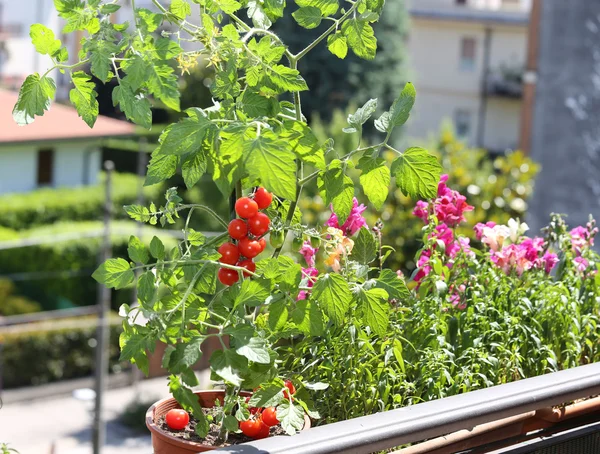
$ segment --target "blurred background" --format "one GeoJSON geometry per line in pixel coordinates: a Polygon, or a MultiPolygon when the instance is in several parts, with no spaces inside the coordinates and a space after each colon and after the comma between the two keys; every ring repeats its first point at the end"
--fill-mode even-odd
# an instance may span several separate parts
{"type": "MultiPolygon", "coordinates": [[[[464,231],[480,221],[506,222],[511,216],[526,220],[534,230],[545,224],[551,212],[568,213],[570,225],[585,224],[589,213],[598,214],[600,195],[600,128],[600,2],[573,0],[567,2],[532,0],[387,0],[384,13],[374,28],[380,43],[376,59],[367,63],[356,58],[336,59],[322,45],[300,64],[312,93],[303,103],[304,113],[320,139],[333,137],[338,151],[350,150],[355,139],[342,132],[347,115],[370,98],[378,97],[382,112],[392,103],[407,80],[416,84],[417,100],[408,125],[395,138],[396,146],[422,145],[439,154],[452,187],[465,194],[475,208],[464,231]]],[[[142,228],[129,220],[122,208],[123,204],[161,202],[165,189],[176,186],[184,200],[207,205],[227,217],[227,203],[210,196],[217,190],[208,177],[188,191],[179,176],[159,185],[141,188],[147,160],[164,126],[179,115],[158,104],[153,106],[154,127],[149,132],[130,124],[111,102],[112,85],[96,82],[101,116],[91,131],[68,105],[69,79],[57,71],[51,75],[57,82],[56,102],[45,116],[23,129],[14,123],[11,112],[21,83],[29,73],[45,71],[51,63],[35,52],[28,34],[31,23],[41,23],[52,29],[76,57],[81,36],[64,34],[52,0],[0,0],[0,396],[5,406],[0,410],[0,441],[8,442],[23,454],[90,452],[90,431],[99,290],[90,276],[103,252],[103,204],[113,206],[110,233],[112,255],[125,256],[129,235],[136,234],[147,241],[155,234],[167,244],[178,241],[181,224],[166,229],[142,228]],[[113,161],[111,198],[105,197],[104,161],[113,161]]],[[[143,413],[152,402],[167,393],[158,354],[151,363],[151,379],[142,380],[134,370],[118,361],[119,305],[136,301],[132,288],[111,293],[110,374],[105,410],[110,440],[104,452],[150,453],[150,442],[143,425],[143,413]]],[[[419,243],[421,223],[410,214],[415,203],[396,191],[390,196],[381,213],[370,212],[370,223],[382,218],[386,243],[396,248],[389,265],[410,275],[419,243]]],[[[214,75],[201,60],[189,73],[181,76],[182,108],[212,105],[208,88],[214,75]]],[[[273,28],[295,52],[310,42],[320,31],[299,31],[291,21],[281,20],[273,28]]],[[[322,223],[323,205],[315,192],[301,200],[309,223],[322,223]]],[[[219,229],[210,218],[196,217],[193,229],[209,233],[219,229]]],[[[132,18],[130,1],[120,0],[119,23],[132,18]]],[[[137,0],[137,7],[155,9],[150,0],[137,0]]],[[[375,139],[375,130],[367,130],[367,138],[375,139]]]]}

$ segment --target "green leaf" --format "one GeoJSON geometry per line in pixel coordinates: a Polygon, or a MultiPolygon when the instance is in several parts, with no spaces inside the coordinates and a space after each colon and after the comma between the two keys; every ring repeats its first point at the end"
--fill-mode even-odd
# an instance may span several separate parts
{"type": "Polygon", "coordinates": [[[208,119],[200,109],[193,108],[185,111],[190,116],[170,126],[163,132],[160,154],[169,155],[177,155],[179,156],[200,153],[203,142],[208,133],[216,129],[215,125],[208,119]]]}
{"type": "Polygon", "coordinates": [[[341,168],[339,161],[332,161],[329,166],[328,170],[320,174],[318,178],[318,188],[326,206],[333,205],[333,209],[338,218],[340,226],[346,221],[353,207],[354,189],[354,185],[350,177],[345,174],[341,168]]]}
{"type": "Polygon", "coordinates": [[[405,282],[393,271],[389,269],[383,269],[376,281],[376,287],[384,289],[388,293],[389,297],[398,300],[405,300],[409,298],[410,294],[405,282]]]}
{"type": "Polygon", "coordinates": [[[267,364],[271,363],[268,346],[264,339],[259,337],[247,337],[237,338],[234,333],[233,337],[236,339],[235,348],[236,353],[246,358],[250,361],[262,364],[267,364]]]}
{"type": "Polygon", "coordinates": [[[273,331],[278,331],[282,329],[286,325],[288,318],[288,311],[287,306],[285,300],[281,300],[269,305],[269,309],[268,318],[269,328],[273,331]]]}
{"type": "Polygon", "coordinates": [[[300,405],[295,405],[288,400],[284,402],[277,407],[277,418],[280,422],[282,427],[288,435],[294,435],[304,427],[304,411],[300,405]]]}
{"type": "Polygon", "coordinates": [[[97,94],[95,90],[95,85],[91,80],[91,78],[84,72],[80,71],[72,74],[72,78],[75,88],[71,89],[69,95],[71,103],[75,106],[79,116],[86,122],[91,129],[94,125],[99,112],[99,105],[96,98],[97,94]]]}
{"type": "Polygon", "coordinates": [[[360,230],[351,253],[351,258],[362,264],[366,265],[372,262],[377,257],[377,243],[372,233],[363,226],[360,230]]]}
{"type": "Polygon", "coordinates": [[[207,264],[204,269],[204,272],[201,274],[196,283],[195,289],[197,293],[214,294],[216,290],[217,286],[217,277],[218,267],[217,265],[207,264]]]}
{"type": "Polygon", "coordinates": [[[149,71],[147,75],[147,86],[150,92],[166,105],[168,107],[176,111],[180,111],[180,93],[178,83],[178,79],[173,70],[169,65],[163,64],[157,65],[149,65],[149,71]]]}
{"type": "Polygon", "coordinates": [[[247,6],[247,13],[248,17],[252,20],[254,26],[258,28],[268,29],[271,27],[272,23],[271,19],[268,16],[261,3],[259,0],[249,0],[247,6]]]}
{"type": "Polygon", "coordinates": [[[280,139],[273,133],[266,131],[262,134],[253,140],[245,142],[243,151],[245,160],[246,168],[249,174],[250,179],[256,180],[260,180],[265,188],[279,196],[286,199],[295,200],[296,196],[296,169],[295,156],[288,143],[280,139]]]}
{"type": "Polygon", "coordinates": [[[103,14],[110,14],[118,11],[121,7],[120,5],[114,4],[105,4],[101,6],[100,11],[103,14]]]}
{"type": "Polygon", "coordinates": [[[373,288],[368,290],[361,289],[358,294],[359,307],[361,308],[364,315],[364,322],[372,329],[374,333],[383,336],[386,334],[389,321],[389,311],[388,294],[383,288],[373,288]]]}
{"type": "Polygon", "coordinates": [[[334,55],[343,60],[347,55],[348,49],[347,38],[340,32],[336,32],[335,34],[329,36],[327,40],[327,46],[330,52],[334,55]]]}
{"type": "Polygon", "coordinates": [[[152,271],[146,271],[139,277],[138,282],[137,288],[138,298],[143,302],[151,302],[154,296],[155,290],[155,277],[152,271]]]}
{"type": "Polygon", "coordinates": [[[408,82],[405,86],[398,98],[394,102],[390,109],[389,113],[390,127],[401,126],[408,120],[411,110],[415,102],[416,92],[412,83],[408,82]]]}
{"type": "Polygon", "coordinates": [[[108,81],[112,65],[112,56],[119,51],[119,47],[109,41],[101,40],[90,40],[88,49],[90,54],[91,73],[103,82],[108,81]]]}
{"type": "Polygon", "coordinates": [[[190,4],[185,0],[172,0],[170,5],[169,10],[175,17],[181,20],[184,19],[192,13],[190,4]]]}
{"type": "Polygon", "coordinates": [[[221,10],[227,14],[232,14],[234,13],[241,8],[241,3],[235,0],[215,0],[215,2],[221,10]]]}
{"type": "Polygon", "coordinates": [[[312,6],[305,6],[307,7],[302,7],[295,11],[292,15],[298,24],[303,27],[307,29],[312,29],[317,27],[320,25],[322,18],[322,14],[319,8],[312,6]]]}
{"type": "Polygon", "coordinates": [[[194,229],[190,228],[188,234],[187,239],[193,247],[194,246],[199,246],[205,243],[206,239],[205,235],[203,233],[195,231],[194,229]]]}
{"type": "Polygon", "coordinates": [[[226,430],[233,432],[237,431],[239,428],[239,423],[235,416],[231,415],[227,415],[223,420],[223,424],[226,430]]]}
{"type": "Polygon", "coordinates": [[[142,94],[135,94],[134,90],[126,83],[127,78],[123,80],[121,85],[114,88],[112,94],[114,107],[118,105],[125,115],[127,119],[147,129],[150,129],[152,125],[152,113],[149,100],[142,94]]]}
{"type": "Polygon", "coordinates": [[[323,315],[317,304],[313,301],[301,300],[296,302],[296,308],[291,312],[292,320],[296,325],[300,331],[307,335],[314,336],[321,336],[324,332],[324,324],[323,315]]]}
{"type": "Polygon", "coordinates": [[[347,39],[349,46],[358,57],[370,60],[374,59],[376,54],[377,44],[373,29],[367,20],[350,19],[342,24],[342,32],[347,39]]]}
{"type": "Polygon", "coordinates": [[[163,60],[168,60],[176,57],[180,55],[183,51],[180,45],[175,41],[169,38],[161,37],[156,40],[155,45],[155,50],[158,57],[163,60]]]}
{"type": "Polygon", "coordinates": [[[283,65],[276,65],[269,68],[268,74],[270,80],[275,86],[284,91],[291,91],[289,92],[309,90],[305,80],[300,75],[299,71],[283,65]]]}
{"type": "Polygon", "coordinates": [[[44,112],[50,109],[51,102],[54,97],[56,90],[54,80],[48,77],[40,77],[38,73],[34,73],[26,78],[20,90],[17,102],[14,107],[12,112],[14,120],[20,125],[24,125],[32,123],[36,116],[42,116],[44,112]]]}
{"type": "Polygon", "coordinates": [[[119,341],[121,349],[120,356],[120,361],[129,361],[137,364],[140,369],[146,369],[145,365],[147,362],[146,350],[151,348],[153,340],[148,334],[142,333],[133,333],[125,330],[121,335],[119,341]]]}
{"type": "Polygon", "coordinates": [[[272,98],[267,98],[251,90],[246,90],[242,98],[242,106],[245,113],[251,117],[257,117],[268,116],[273,113],[277,105],[276,100],[272,98]]]}
{"type": "Polygon", "coordinates": [[[189,189],[193,187],[200,179],[205,172],[207,168],[207,164],[205,156],[201,152],[197,152],[188,157],[183,161],[182,168],[182,175],[187,188],[189,189]]]}
{"type": "Polygon", "coordinates": [[[319,304],[333,321],[335,323],[339,325],[343,323],[345,315],[347,314],[352,298],[352,294],[345,279],[340,274],[325,274],[318,279],[314,286],[311,298],[317,300],[319,304]]]}
{"type": "Polygon", "coordinates": [[[319,169],[324,170],[326,167],[323,149],[315,135],[309,126],[302,122],[294,120],[288,120],[283,123],[285,128],[279,136],[286,141],[297,156],[305,162],[314,166],[319,169]]]}
{"type": "Polygon", "coordinates": [[[263,7],[266,13],[271,20],[274,21],[279,18],[283,17],[283,14],[285,6],[285,0],[263,0],[263,7]]]}
{"type": "Polygon", "coordinates": [[[151,33],[157,30],[160,25],[161,27],[164,17],[162,14],[158,14],[144,8],[137,8],[136,12],[139,19],[139,23],[142,30],[151,33]]]}
{"type": "Polygon", "coordinates": [[[268,280],[264,279],[245,279],[242,283],[240,291],[235,300],[235,306],[245,305],[250,307],[254,307],[265,303],[265,301],[270,295],[270,285],[268,280]]]}
{"type": "Polygon", "coordinates": [[[184,409],[192,414],[197,421],[196,431],[200,437],[204,438],[208,434],[210,427],[207,419],[200,404],[198,396],[190,389],[182,385],[178,377],[172,374],[169,378],[169,390],[173,396],[181,406],[184,409]]]}
{"type": "Polygon", "coordinates": [[[186,370],[182,371],[180,375],[183,383],[189,386],[194,387],[199,385],[199,383],[198,378],[197,378],[193,369],[184,369],[186,370]]]}
{"type": "Polygon", "coordinates": [[[300,7],[314,7],[318,8],[323,16],[329,16],[333,15],[338,11],[339,7],[338,0],[296,0],[296,4],[300,7]]]}
{"type": "Polygon", "coordinates": [[[61,41],[55,38],[54,32],[52,30],[41,24],[33,24],[30,28],[30,36],[37,52],[43,55],[48,55],[52,56],[57,53],[58,53],[61,47],[61,41]]]}
{"type": "Polygon", "coordinates": [[[442,168],[436,157],[428,153],[424,148],[414,147],[408,149],[393,162],[391,170],[396,179],[396,183],[404,195],[414,198],[430,199],[436,197],[438,184],[442,170],[442,168]]]}
{"type": "Polygon", "coordinates": [[[150,252],[153,257],[159,260],[160,260],[164,259],[165,255],[165,249],[164,245],[160,239],[158,237],[154,236],[151,241],[150,244],[150,252]]]}
{"type": "Polygon", "coordinates": [[[166,180],[175,174],[177,169],[177,165],[179,160],[177,156],[173,155],[155,155],[154,152],[149,163],[147,174],[145,179],[144,186],[148,186],[156,184],[166,180]]]}
{"type": "Polygon", "coordinates": [[[130,259],[134,262],[138,263],[147,264],[149,259],[149,254],[147,249],[145,245],[135,236],[131,235],[129,239],[128,246],[128,252],[130,259]]]}
{"type": "Polygon", "coordinates": [[[213,372],[224,380],[236,386],[241,386],[242,382],[241,374],[247,367],[247,360],[230,349],[214,351],[210,359],[210,365],[213,372]]]}
{"type": "Polygon", "coordinates": [[[175,350],[171,353],[169,361],[169,371],[173,373],[181,373],[185,370],[190,368],[199,361],[202,355],[201,346],[205,339],[204,335],[191,338],[190,342],[180,343],[175,346],[175,350]]]}
{"type": "Polygon", "coordinates": [[[370,99],[353,114],[349,115],[347,120],[350,126],[360,127],[369,120],[377,108],[377,99],[370,99]]]}
{"type": "MultiPolygon", "coordinates": [[[[126,74],[121,85],[127,85],[132,92],[133,96],[135,96],[135,92],[143,86],[146,81],[148,68],[148,62],[138,55],[132,56],[132,58],[121,63],[121,68],[126,74]]],[[[166,39],[170,42],[173,42],[169,39],[166,39]]]]}
{"type": "Polygon", "coordinates": [[[261,386],[256,392],[255,390],[248,403],[251,407],[261,408],[273,406],[277,406],[284,401],[283,392],[282,386],[274,384],[269,384],[261,386]]]}
{"type": "Polygon", "coordinates": [[[374,159],[368,156],[363,156],[359,161],[357,168],[362,171],[359,180],[367,197],[377,210],[381,209],[388,195],[391,178],[390,171],[386,164],[385,160],[381,158],[374,159]]]}
{"type": "Polygon", "coordinates": [[[125,260],[121,258],[114,259],[108,259],[108,260],[98,267],[92,275],[94,279],[110,288],[120,289],[125,287],[133,282],[135,277],[134,273],[131,269],[129,263],[125,260]]]}
{"type": "Polygon", "coordinates": [[[147,222],[150,220],[150,216],[148,208],[140,205],[127,205],[123,208],[129,216],[133,219],[142,222],[147,222]]]}

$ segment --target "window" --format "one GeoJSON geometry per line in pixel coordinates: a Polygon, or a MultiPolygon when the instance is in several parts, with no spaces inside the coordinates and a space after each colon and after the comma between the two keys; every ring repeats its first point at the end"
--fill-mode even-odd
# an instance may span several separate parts
{"type": "Polygon", "coordinates": [[[53,173],[54,153],[54,149],[42,149],[38,151],[37,160],[37,182],[38,186],[52,185],[53,181],[53,173]]]}
{"type": "Polygon", "coordinates": [[[460,69],[467,71],[473,71],[475,67],[476,41],[475,38],[469,37],[463,37],[461,41],[460,50],[460,69]]]}
{"type": "Polygon", "coordinates": [[[455,129],[457,136],[461,138],[468,137],[471,131],[471,112],[467,110],[463,109],[457,109],[455,112],[454,119],[455,129]]]}

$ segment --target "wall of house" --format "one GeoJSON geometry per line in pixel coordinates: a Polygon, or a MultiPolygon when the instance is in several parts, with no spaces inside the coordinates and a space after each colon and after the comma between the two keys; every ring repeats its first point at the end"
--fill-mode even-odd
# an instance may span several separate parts
{"type": "Polygon", "coordinates": [[[37,172],[37,157],[36,150],[30,147],[13,147],[9,149],[4,148],[0,148],[0,193],[23,192],[31,191],[36,188],[37,172]]]}

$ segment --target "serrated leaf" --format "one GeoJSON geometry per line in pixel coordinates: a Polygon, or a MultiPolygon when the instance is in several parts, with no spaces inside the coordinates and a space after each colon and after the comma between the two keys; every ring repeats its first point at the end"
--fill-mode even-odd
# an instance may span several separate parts
{"type": "Polygon", "coordinates": [[[54,32],[47,27],[41,24],[33,24],[30,28],[30,36],[33,44],[37,52],[43,55],[48,55],[52,56],[57,53],[58,53],[61,47],[61,41],[55,38],[54,32]]]}
{"type": "Polygon", "coordinates": [[[238,1],[234,0],[215,0],[215,2],[221,10],[227,14],[232,14],[234,13],[241,8],[241,5],[238,1]]]}
{"type": "Polygon", "coordinates": [[[235,416],[231,415],[228,415],[224,418],[223,423],[225,429],[231,432],[234,432],[239,429],[239,423],[235,416]]]}
{"type": "Polygon", "coordinates": [[[301,300],[296,302],[296,307],[291,313],[292,320],[300,331],[307,335],[314,336],[322,336],[324,332],[324,324],[323,315],[317,304],[313,301],[301,300]]]}
{"type": "Polygon", "coordinates": [[[359,180],[367,197],[377,210],[381,209],[388,195],[391,178],[390,170],[387,166],[385,160],[381,158],[374,159],[368,156],[364,156],[359,161],[357,168],[362,171],[359,180]]]}
{"type": "Polygon", "coordinates": [[[125,287],[133,282],[135,277],[134,273],[131,269],[129,263],[125,260],[121,258],[113,258],[106,261],[96,269],[92,275],[94,279],[110,288],[120,289],[125,287]]]}
{"type": "Polygon", "coordinates": [[[203,233],[195,231],[194,229],[190,228],[187,237],[188,242],[193,246],[199,246],[205,243],[206,239],[205,235],[203,233]]]}
{"type": "Polygon", "coordinates": [[[147,271],[139,277],[138,282],[137,288],[138,298],[143,302],[151,302],[154,296],[155,290],[155,276],[151,271],[147,271]]]}
{"type": "Polygon", "coordinates": [[[127,205],[123,208],[129,216],[133,219],[142,222],[148,222],[150,218],[150,211],[146,207],[139,205],[127,205]]]}
{"type": "Polygon", "coordinates": [[[151,241],[150,244],[150,252],[152,256],[153,257],[159,260],[160,260],[164,259],[165,255],[165,249],[164,245],[160,239],[158,237],[154,236],[151,241]]]}
{"type": "Polygon", "coordinates": [[[119,47],[111,42],[103,40],[93,40],[88,41],[89,47],[88,47],[90,63],[91,63],[90,69],[91,73],[103,82],[108,81],[111,68],[112,68],[112,56],[119,51],[119,47]]]}
{"type": "Polygon", "coordinates": [[[389,110],[388,112],[384,112],[379,118],[374,121],[375,128],[379,131],[382,132],[388,132],[390,125],[390,119],[389,110]]]}
{"type": "Polygon", "coordinates": [[[93,127],[99,113],[99,105],[97,99],[97,93],[95,90],[95,85],[91,80],[91,78],[84,72],[80,71],[72,74],[72,80],[75,87],[70,90],[69,98],[71,102],[75,107],[79,115],[91,129],[93,127]]]}
{"type": "Polygon", "coordinates": [[[360,230],[351,253],[351,258],[360,263],[366,265],[372,262],[377,256],[377,243],[372,233],[363,226],[360,230]]]}
{"type": "Polygon", "coordinates": [[[154,152],[148,165],[148,169],[144,184],[144,186],[150,186],[165,181],[176,173],[177,167],[179,160],[177,156],[173,155],[155,155],[154,152]]]}
{"type": "Polygon", "coordinates": [[[28,76],[23,83],[19,92],[18,98],[12,112],[13,118],[18,125],[24,125],[32,123],[36,116],[42,116],[44,112],[50,109],[51,102],[54,97],[56,90],[54,80],[48,77],[40,77],[38,72],[28,76]]]}
{"type": "Polygon", "coordinates": [[[182,175],[187,188],[189,189],[193,187],[200,179],[205,172],[206,172],[207,166],[206,158],[204,156],[201,152],[197,152],[192,155],[185,158],[182,165],[182,175]]]}
{"type": "Polygon", "coordinates": [[[206,337],[201,336],[194,337],[188,342],[180,343],[175,346],[175,350],[171,353],[169,361],[169,371],[173,373],[181,373],[185,370],[190,368],[199,361],[202,355],[201,346],[206,337]]]}
{"type": "Polygon", "coordinates": [[[436,197],[438,184],[442,170],[437,158],[429,153],[424,148],[414,147],[408,149],[393,162],[391,170],[396,179],[396,183],[404,195],[414,198],[430,199],[436,197]]]}
{"type": "Polygon", "coordinates": [[[416,93],[413,84],[409,82],[405,84],[405,86],[398,98],[394,102],[389,111],[389,127],[402,126],[408,119],[412,108],[415,102],[416,93]]]}
{"type": "Polygon", "coordinates": [[[258,28],[267,29],[271,28],[272,22],[268,16],[261,3],[257,0],[248,1],[247,13],[248,17],[252,20],[254,26],[258,28]]]}
{"type": "Polygon", "coordinates": [[[165,131],[162,137],[161,149],[160,154],[181,156],[191,154],[199,154],[205,137],[212,131],[216,129],[214,124],[204,115],[200,109],[193,108],[186,111],[189,117],[185,118],[177,123],[170,125],[165,131]]]}
{"type": "Polygon", "coordinates": [[[236,386],[241,386],[242,382],[241,374],[247,367],[247,360],[230,349],[214,351],[210,359],[210,365],[213,372],[224,380],[236,386]]]}
{"type": "Polygon", "coordinates": [[[192,13],[190,4],[185,0],[172,0],[169,9],[170,13],[174,15],[177,19],[184,19],[192,13]]]}
{"type": "Polygon", "coordinates": [[[272,98],[267,98],[251,90],[246,90],[242,98],[242,108],[247,115],[251,117],[261,117],[270,115],[274,110],[274,103],[276,106],[276,101],[272,98]]]}
{"type": "Polygon", "coordinates": [[[284,91],[291,91],[289,92],[309,90],[305,81],[300,75],[299,71],[283,65],[275,65],[270,67],[268,73],[269,79],[275,86],[284,91]]]}
{"type": "Polygon", "coordinates": [[[136,362],[136,358],[138,358],[142,355],[145,356],[145,351],[150,348],[153,340],[149,335],[142,333],[137,333],[123,332],[120,337],[120,345],[121,349],[120,356],[120,361],[132,361],[136,362]]]}
{"type": "Polygon", "coordinates": [[[389,269],[383,269],[376,281],[376,287],[384,289],[388,293],[389,297],[398,300],[404,300],[409,299],[410,293],[404,281],[396,273],[389,269]]]}
{"type": "Polygon", "coordinates": [[[347,38],[340,32],[338,32],[329,36],[327,40],[327,46],[330,52],[334,55],[343,60],[347,55],[348,49],[347,38]]]}
{"type": "Polygon", "coordinates": [[[131,235],[129,239],[127,251],[130,258],[133,262],[145,264],[148,263],[149,258],[149,254],[147,249],[145,245],[135,236],[131,235]]]}
{"type": "Polygon", "coordinates": [[[368,290],[361,289],[358,294],[358,299],[360,307],[364,315],[364,322],[372,329],[374,333],[382,336],[386,334],[389,321],[389,311],[388,294],[383,288],[372,288],[368,290]]]}
{"type": "Polygon", "coordinates": [[[350,125],[355,126],[361,126],[368,121],[373,114],[377,108],[377,99],[369,99],[362,107],[358,108],[356,112],[349,115],[347,120],[350,125]]]}
{"type": "Polygon", "coordinates": [[[342,276],[337,274],[325,274],[318,279],[313,288],[311,299],[315,299],[324,310],[334,323],[339,325],[343,323],[344,318],[348,311],[352,297],[348,284],[342,276]]]}
{"type": "Polygon", "coordinates": [[[158,57],[163,60],[168,60],[176,57],[180,55],[183,51],[180,45],[175,41],[169,38],[163,37],[157,39],[155,43],[155,51],[158,57]]]}
{"type": "Polygon", "coordinates": [[[269,327],[272,331],[277,331],[282,329],[286,325],[288,318],[288,311],[287,306],[285,300],[281,300],[269,305],[268,319],[269,327]]]}
{"type": "Polygon", "coordinates": [[[350,19],[342,24],[342,32],[347,39],[349,46],[358,57],[370,60],[375,58],[377,46],[377,40],[375,37],[373,29],[368,21],[357,19],[350,19]]]}
{"type": "Polygon", "coordinates": [[[295,200],[296,196],[296,169],[295,156],[288,143],[280,139],[272,132],[266,131],[260,136],[244,143],[244,158],[249,177],[254,180],[260,180],[266,189],[283,198],[295,200]]]}
{"type": "Polygon", "coordinates": [[[274,21],[279,18],[283,17],[283,14],[285,6],[285,0],[263,0],[263,7],[266,13],[271,20],[274,21]]]}
{"type": "Polygon", "coordinates": [[[318,186],[320,194],[323,199],[326,206],[333,205],[333,209],[338,218],[340,226],[346,221],[353,207],[354,189],[354,185],[351,179],[343,171],[339,166],[339,161],[331,163],[328,170],[320,174],[318,180],[318,186]]]}
{"type": "Polygon", "coordinates": [[[121,7],[121,5],[113,4],[105,4],[101,6],[100,11],[103,14],[110,14],[118,11],[121,7]]]}
{"type": "Polygon", "coordinates": [[[319,8],[312,6],[307,6],[297,9],[292,15],[298,24],[304,28],[309,29],[317,28],[320,24],[322,19],[322,14],[319,8]]]}
{"type": "Polygon", "coordinates": [[[281,386],[274,384],[268,384],[261,387],[253,393],[248,403],[251,407],[261,408],[279,405],[284,400],[283,394],[283,390],[281,386]]]}
{"type": "Polygon", "coordinates": [[[288,120],[283,123],[285,128],[280,134],[280,138],[286,140],[290,147],[299,158],[303,161],[317,168],[322,170],[326,167],[323,149],[315,135],[309,126],[302,122],[294,120],[288,120]]]}
{"type": "Polygon", "coordinates": [[[157,30],[160,25],[161,27],[164,17],[162,14],[155,13],[150,10],[143,8],[137,8],[136,10],[139,20],[139,24],[142,29],[146,31],[151,33],[157,30]]]}
{"type": "MultiPolygon", "coordinates": [[[[133,96],[135,97],[135,92],[144,85],[146,81],[148,68],[148,62],[138,55],[132,56],[132,58],[121,63],[121,68],[126,74],[121,85],[126,85],[131,91],[133,96]]],[[[166,39],[170,42],[173,42],[169,39],[166,39]]]]}
{"type": "Polygon", "coordinates": [[[113,103],[115,107],[118,104],[121,110],[125,115],[127,119],[147,129],[150,129],[152,125],[152,113],[149,100],[141,94],[136,95],[133,89],[123,80],[122,84],[114,88],[112,93],[113,103]]]}
{"type": "Polygon", "coordinates": [[[268,346],[264,339],[257,337],[244,337],[242,338],[236,338],[236,347],[235,349],[236,353],[246,358],[250,361],[262,364],[267,364],[271,363],[268,346]]]}
{"type": "Polygon", "coordinates": [[[270,285],[268,280],[264,279],[245,279],[242,283],[240,291],[235,300],[235,306],[244,305],[251,307],[254,307],[265,303],[266,299],[270,296],[270,285]]]}
{"type": "Polygon", "coordinates": [[[178,79],[173,70],[169,65],[163,64],[157,65],[150,65],[148,73],[147,86],[151,94],[152,94],[161,101],[168,107],[176,111],[180,111],[180,93],[178,83],[178,79]]]}
{"type": "Polygon", "coordinates": [[[303,382],[303,386],[307,389],[314,391],[321,391],[326,389],[329,388],[329,384],[321,382],[311,383],[303,382]]]}
{"type": "Polygon", "coordinates": [[[300,405],[296,405],[289,401],[281,403],[277,408],[277,418],[280,422],[282,427],[288,435],[294,435],[304,427],[304,411],[300,405]]]}
{"type": "Polygon", "coordinates": [[[338,0],[296,0],[296,4],[300,7],[314,7],[318,8],[323,16],[329,16],[333,15],[338,11],[339,7],[338,0]]]}

